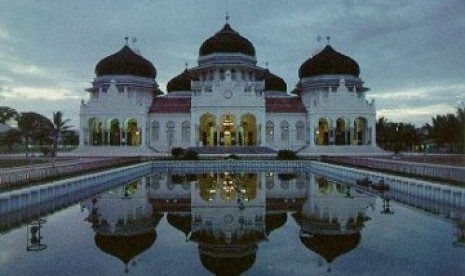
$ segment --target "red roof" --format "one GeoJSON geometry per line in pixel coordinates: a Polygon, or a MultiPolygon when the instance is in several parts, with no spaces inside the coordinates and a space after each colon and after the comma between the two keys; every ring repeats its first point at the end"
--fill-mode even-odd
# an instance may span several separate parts
{"type": "Polygon", "coordinates": [[[267,97],[266,99],[265,97],[266,105],[266,112],[275,113],[307,113],[306,109],[301,100],[299,97],[267,97]]]}
{"type": "Polygon", "coordinates": [[[190,113],[191,107],[191,98],[187,97],[178,98],[172,97],[165,97],[156,97],[153,101],[149,111],[151,113],[190,113]]]}

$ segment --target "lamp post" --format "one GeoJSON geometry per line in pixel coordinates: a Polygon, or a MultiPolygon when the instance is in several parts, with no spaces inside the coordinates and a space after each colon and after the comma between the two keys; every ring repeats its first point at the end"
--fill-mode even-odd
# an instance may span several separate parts
{"type": "Polygon", "coordinates": [[[27,226],[27,251],[41,251],[47,248],[47,245],[42,243],[43,236],[41,234],[41,230],[43,226],[43,225],[46,221],[45,219],[39,218],[40,219],[30,221],[27,226]]]}

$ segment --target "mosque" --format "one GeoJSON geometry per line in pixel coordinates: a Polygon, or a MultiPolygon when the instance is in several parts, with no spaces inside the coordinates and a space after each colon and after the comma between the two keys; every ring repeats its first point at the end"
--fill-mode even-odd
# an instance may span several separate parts
{"type": "Polygon", "coordinates": [[[200,45],[197,66],[186,69],[167,83],[166,92],[161,91],[156,81],[157,71],[153,64],[127,43],[117,52],[100,60],[95,67],[95,77],[90,88],[85,90],[90,94],[89,100],[80,102],[80,142],[78,151],[82,153],[113,153],[123,155],[169,153],[173,147],[192,148],[200,152],[222,149],[235,149],[244,152],[272,152],[283,149],[289,149],[304,154],[365,154],[382,152],[376,145],[376,112],[374,102],[365,100],[368,89],[361,79],[359,65],[351,58],[337,51],[328,43],[325,47],[302,63],[298,71],[299,80],[294,89],[289,90],[285,81],[267,68],[257,66],[256,52],[253,44],[231,27],[228,16],[223,27],[200,45]]]}

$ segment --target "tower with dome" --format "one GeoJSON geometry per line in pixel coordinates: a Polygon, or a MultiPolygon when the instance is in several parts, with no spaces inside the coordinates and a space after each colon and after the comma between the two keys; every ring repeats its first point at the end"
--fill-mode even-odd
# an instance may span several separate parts
{"type": "Polygon", "coordinates": [[[297,150],[300,154],[363,153],[381,152],[375,142],[376,109],[373,102],[368,102],[365,97],[367,90],[359,76],[361,72],[356,61],[338,52],[329,44],[318,53],[304,61],[298,71],[299,81],[290,93],[286,82],[268,69],[257,65],[255,46],[231,27],[228,16],[223,27],[200,45],[197,67],[187,68],[167,83],[166,92],[161,91],[156,81],[157,71],[152,63],[126,44],[122,49],[98,62],[95,68],[95,78],[89,90],[90,100],[81,102],[80,115],[80,145],[78,151],[83,153],[124,155],[168,153],[175,147],[189,148],[206,153],[232,149],[236,152],[271,152],[283,149],[297,150]]]}

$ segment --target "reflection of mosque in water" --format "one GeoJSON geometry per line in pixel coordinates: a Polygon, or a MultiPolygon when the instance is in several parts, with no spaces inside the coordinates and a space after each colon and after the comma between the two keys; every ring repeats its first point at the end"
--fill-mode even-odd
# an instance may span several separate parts
{"type": "Polygon", "coordinates": [[[164,214],[154,212],[148,200],[147,194],[147,188],[144,179],[108,191],[81,203],[81,206],[89,211],[89,215],[87,219],[90,222],[95,233],[94,239],[97,246],[100,250],[121,260],[125,265],[126,273],[128,270],[128,263],[133,260],[132,264],[136,265],[134,258],[152,246],[156,239],[156,233],[155,228],[164,214]]]}
{"type": "Polygon", "coordinates": [[[333,183],[316,177],[312,174],[300,175],[289,173],[226,173],[205,173],[196,175],[156,173],[130,184],[110,191],[88,200],[82,204],[89,212],[88,220],[93,224],[96,245],[103,251],[117,257],[127,265],[137,255],[151,247],[155,241],[156,235],[155,228],[164,213],[167,213],[167,220],[170,225],[184,233],[186,241],[197,243],[200,260],[205,268],[215,274],[237,275],[251,268],[255,261],[259,243],[268,239],[272,232],[287,223],[288,213],[292,213],[301,228],[301,242],[308,248],[323,257],[330,263],[337,257],[354,249],[360,241],[360,232],[367,218],[365,212],[369,206],[373,206],[375,198],[352,191],[345,184],[333,183]]]}
{"type": "Polygon", "coordinates": [[[330,271],[330,264],[338,257],[355,249],[359,244],[361,237],[361,231],[364,226],[364,222],[369,219],[365,214],[368,207],[374,208],[375,198],[367,195],[351,191],[349,186],[339,183],[334,183],[330,182],[325,178],[312,178],[309,187],[308,197],[302,207],[301,211],[293,215],[295,219],[301,227],[300,239],[306,247],[323,257],[328,264],[328,271],[330,271]]]}

